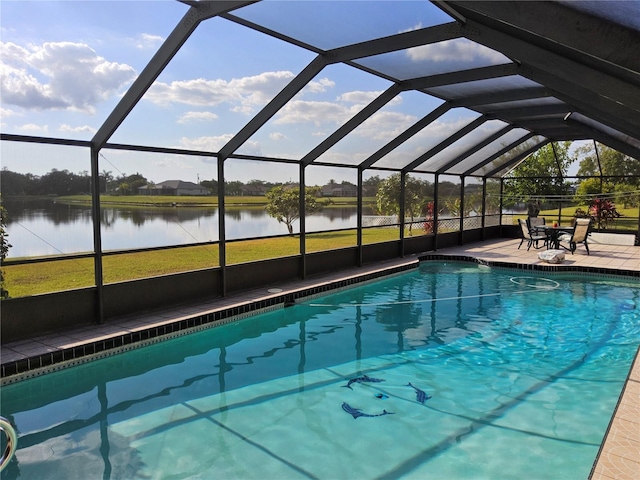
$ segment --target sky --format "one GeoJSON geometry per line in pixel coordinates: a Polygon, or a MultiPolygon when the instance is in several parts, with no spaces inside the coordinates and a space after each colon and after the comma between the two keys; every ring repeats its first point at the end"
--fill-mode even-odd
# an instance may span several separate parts
{"type": "MultiPolygon", "coordinates": [[[[7,133],[70,139],[90,140],[125,92],[188,10],[188,6],[172,0],[116,1],[44,1],[4,0],[0,1],[1,131],[7,133]]],[[[313,60],[316,54],[217,17],[202,22],[108,142],[210,151],[218,151],[289,82],[313,60]]],[[[326,67],[275,116],[253,135],[236,153],[293,159],[301,158],[392,84],[388,81],[340,63],[326,67]]],[[[276,2],[264,2],[234,12],[241,16],[283,28],[288,34],[326,49],[370,39],[373,31],[389,35],[451,21],[447,15],[427,1],[279,2],[286,16],[270,7],[276,2]]],[[[357,164],[443,102],[437,98],[405,91],[322,156],[321,161],[357,164]]],[[[140,173],[153,182],[176,179],[194,182],[216,178],[216,162],[212,158],[102,149],[99,168],[116,176],[140,173]]],[[[402,55],[407,75],[423,72],[437,73],[455,67],[505,63],[507,58],[462,39],[428,47],[421,47],[363,61],[391,69],[402,55]]],[[[41,175],[56,167],[77,173],[90,170],[88,149],[82,148],[1,142],[2,168],[41,175]]],[[[455,108],[384,160],[388,166],[408,156],[416,157],[477,117],[477,113],[455,108]]],[[[277,182],[297,181],[298,167],[293,165],[226,160],[226,179],[246,182],[255,179],[277,182]]],[[[316,167],[307,169],[307,184],[323,184],[331,180],[356,182],[355,169],[316,167]]],[[[487,133],[500,125],[483,125],[487,133]]]]}

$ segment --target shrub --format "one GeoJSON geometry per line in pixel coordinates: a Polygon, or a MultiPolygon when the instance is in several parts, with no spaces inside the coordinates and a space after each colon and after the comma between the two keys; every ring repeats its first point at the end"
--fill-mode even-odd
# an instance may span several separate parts
{"type": "Polygon", "coordinates": [[[589,209],[589,216],[594,219],[594,221],[597,225],[598,229],[602,228],[606,229],[609,224],[613,222],[622,215],[616,210],[615,204],[611,200],[607,199],[594,198],[589,209]]]}
{"type": "MultiPolygon", "coordinates": [[[[8,234],[6,230],[6,219],[7,213],[5,209],[0,204],[0,261],[3,263],[8,253],[9,248],[12,246],[7,240],[8,234]]],[[[4,274],[2,270],[0,270],[0,297],[4,299],[9,297],[8,292],[4,287],[4,274]]]]}
{"type": "Polygon", "coordinates": [[[425,210],[425,218],[424,229],[425,233],[430,234],[434,232],[435,212],[435,205],[433,201],[426,203],[424,210],[425,210]]]}

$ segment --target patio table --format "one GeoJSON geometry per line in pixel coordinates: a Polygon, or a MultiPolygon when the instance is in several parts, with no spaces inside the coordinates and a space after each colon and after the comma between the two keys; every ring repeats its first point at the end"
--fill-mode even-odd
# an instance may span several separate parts
{"type": "Polygon", "coordinates": [[[562,226],[544,225],[535,226],[537,230],[542,231],[548,236],[547,249],[560,249],[560,244],[559,237],[561,233],[564,233],[573,231],[573,227],[562,226]]]}

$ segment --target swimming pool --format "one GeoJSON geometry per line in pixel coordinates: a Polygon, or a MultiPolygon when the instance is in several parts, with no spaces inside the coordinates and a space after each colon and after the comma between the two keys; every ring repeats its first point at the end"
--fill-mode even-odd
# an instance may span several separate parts
{"type": "Polygon", "coordinates": [[[418,269],[228,324],[2,387],[1,415],[9,418],[19,431],[18,452],[1,478],[274,478],[587,478],[640,340],[640,286],[631,280],[569,274],[540,274],[532,271],[495,269],[464,263],[423,262],[418,269]]]}

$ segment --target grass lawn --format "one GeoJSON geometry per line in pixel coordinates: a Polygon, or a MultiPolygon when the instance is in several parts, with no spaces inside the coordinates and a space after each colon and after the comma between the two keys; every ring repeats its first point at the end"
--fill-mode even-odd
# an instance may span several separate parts
{"type": "MultiPolygon", "coordinates": [[[[103,256],[103,276],[105,284],[220,266],[218,245],[204,245],[140,252],[126,253],[103,256]]],[[[56,260],[48,262],[18,265],[4,265],[2,269],[5,275],[5,286],[11,297],[20,297],[91,286],[95,285],[92,257],[82,259],[56,260]]],[[[281,237],[228,242],[226,246],[227,264],[230,265],[281,257],[298,255],[300,250],[299,236],[281,237]]],[[[310,253],[355,246],[357,242],[356,229],[337,232],[309,233],[306,238],[306,251],[310,253]]],[[[369,244],[395,240],[399,238],[398,228],[371,228],[363,230],[363,244],[369,244]]],[[[413,235],[422,234],[414,229],[413,235]]]]}
{"type": "MultiPolygon", "coordinates": [[[[638,224],[639,210],[636,206],[631,208],[617,208],[617,211],[623,216],[612,223],[610,228],[618,230],[625,230],[638,231],[638,224]]],[[[579,205],[577,206],[571,206],[563,207],[561,211],[561,225],[570,225],[577,208],[580,208],[584,211],[588,211],[589,205],[579,205]]],[[[539,216],[544,217],[548,223],[558,219],[558,209],[541,210],[539,216]]],[[[526,212],[519,215],[513,215],[513,224],[517,224],[518,218],[526,218],[526,212]]]]}
{"type": "MultiPolygon", "coordinates": [[[[218,245],[204,245],[169,249],[108,255],[103,257],[103,276],[105,284],[220,266],[218,245]]],[[[18,265],[4,265],[2,269],[5,275],[5,287],[13,298],[91,286],[95,285],[92,258],[81,259],[57,260],[41,263],[18,265]]],[[[228,242],[226,247],[227,265],[298,255],[300,248],[298,235],[228,242]]],[[[306,237],[306,252],[310,253],[351,247],[357,245],[357,233],[355,229],[336,232],[308,233],[306,237]]],[[[384,227],[363,229],[363,245],[399,240],[399,232],[397,228],[384,227]]],[[[633,208],[617,210],[624,216],[616,221],[615,228],[638,231],[638,210],[633,208]]],[[[562,224],[569,224],[577,207],[565,207],[562,211],[562,224]]],[[[550,222],[557,218],[559,212],[555,209],[539,212],[550,222]]],[[[412,236],[424,235],[423,230],[413,229],[412,236]]],[[[248,198],[255,200],[262,197],[231,197],[239,201],[248,198]]],[[[514,215],[514,223],[523,216],[514,215]]],[[[405,236],[410,237],[409,232],[405,229],[405,236]]],[[[159,199],[176,197],[153,197],[159,199]]],[[[132,199],[136,197],[116,197],[132,199]]]]}

